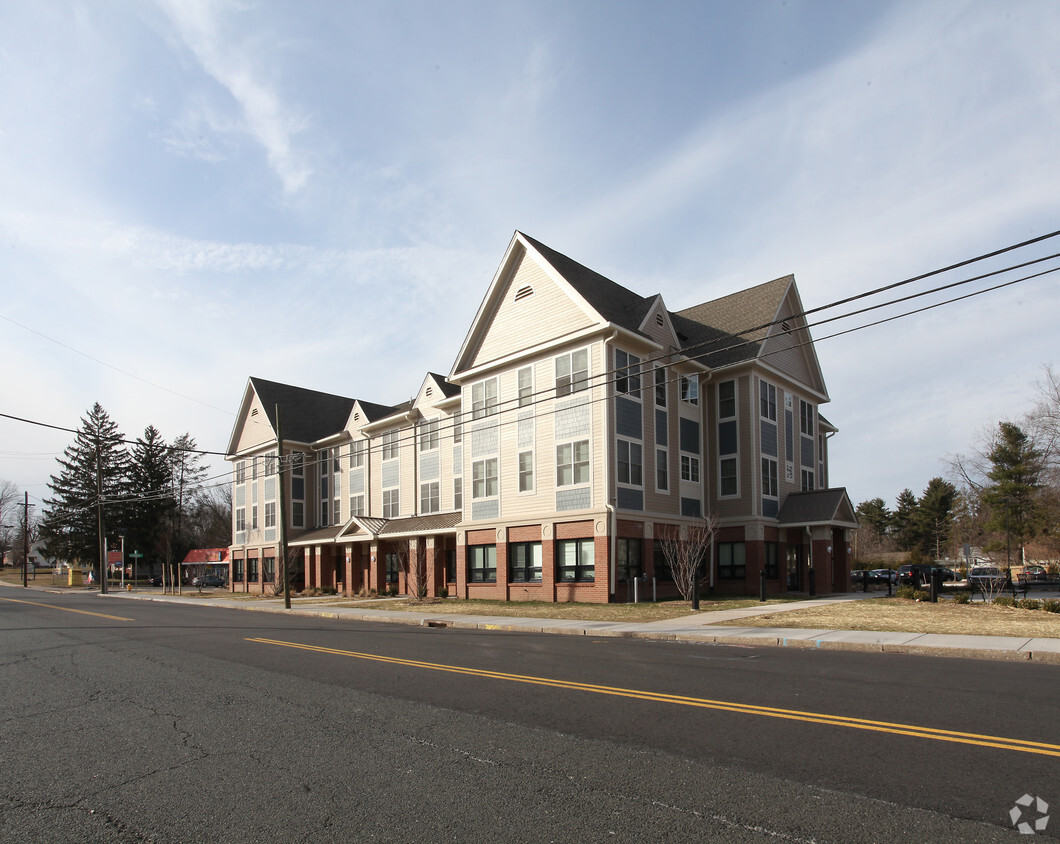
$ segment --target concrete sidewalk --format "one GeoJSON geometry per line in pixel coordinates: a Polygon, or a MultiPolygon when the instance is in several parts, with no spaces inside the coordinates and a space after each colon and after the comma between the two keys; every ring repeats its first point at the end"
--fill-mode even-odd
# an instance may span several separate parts
{"type": "Polygon", "coordinates": [[[1060,664],[1060,639],[839,630],[749,626],[738,624],[740,619],[844,601],[878,597],[879,593],[849,593],[777,605],[701,613],[684,617],[645,623],[607,622],[434,613],[427,606],[421,611],[387,610],[383,600],[378,607],[345,607],[294,599],[291,610],[286,610],[279,598],[239,599],[163,595],[143,592],[112,592],[103,597],[189,603],[249,611],[262,611],[350,620],[445,628],[634,638],[727,645],[796,647],[1030,661],[1060,664]]]}

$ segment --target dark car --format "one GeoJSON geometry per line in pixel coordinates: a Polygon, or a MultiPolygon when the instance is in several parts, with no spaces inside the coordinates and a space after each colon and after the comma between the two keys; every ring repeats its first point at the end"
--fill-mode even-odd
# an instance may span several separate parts
{"type": "Polygon", "coordinates": [[[904,585],[911,585],[926,587],[930,584],[933,572],[938,572],[941,582],[949,582],[954,581],[956,577],[952,570],[943,566],[938,566],[930,564],[905,564],[899,567],[897,575],[897,582],[904,585]]]}
{"type": "Polygon", "coordinates": [[[884,583],[889,582],[894,583],[897,578],[897,573],[891,569],[877,569],[871,570],[870,574],[879,582],[884,583]]]}
{"type": "Polygon", "coordinates": [[[226,585],[224,579],[215,575],[203,575],[193,579],[192,585],[202,588],[203,587],[222,587],[226,585]]]}
{"type": "Polygon", "coordinates": [[[151,586],[163,586],[163,580],[161,576],[153,576],[148,581],[151,586]]]}

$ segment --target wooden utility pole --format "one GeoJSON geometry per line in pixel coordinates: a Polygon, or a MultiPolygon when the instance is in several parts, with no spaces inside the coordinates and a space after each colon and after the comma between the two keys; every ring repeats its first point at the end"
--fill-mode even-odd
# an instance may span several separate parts
{"type": "Polygon", "coordinates": [[[97,449],[96,461],[97,465],[97,519],[100,562],[100,592],[104,595],[107,591],[107,559],[103,505],[102,464],[102,454],[101,441],[97,431],[96,441],[97,449]]]}
{"type": "Polygon", "coordinates": [[[29,508],[28,495],[28,491],[25,491],[23,529],[24,549],[22,573],[23,575],[23,587],[28,589],[28,578],[27,574],[28,570],[29,534],[29,523],[28,512],[29,508]]]}
{"type": "Polygon", "coordinates": [[[276,403],[275,410],[277,445],[278,520],[280,561],[280,570],[283,583],[284,604],[286,609],[291,609],[290,582],[288,567],[287,526],[285,499],[286,480],[284,471],[283,444],[280,410],[280,406],[276,403]]]}

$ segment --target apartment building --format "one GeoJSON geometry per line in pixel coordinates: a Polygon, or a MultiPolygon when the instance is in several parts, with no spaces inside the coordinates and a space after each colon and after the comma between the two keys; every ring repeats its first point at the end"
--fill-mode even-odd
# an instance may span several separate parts
{"type": "Polygon", "coordinates": [[[858,525],[846,490],[829,486],[828,441],[837,431],[818,411],[829,398],[791,275],[680,311],[670,311],[660,295],[642,297],[522,233],[515,233],[447,376],[428,372],[412,401],[390,406],[250,378],[227,451],[234,465],[232,589],[269,592],[276,583],[281,485],[296,585],[521,600],[608,602],[627,600],[635,584],[639,594],[674,595],[661,539],[708,519],[716,528],[708,569],[709,588],[721,593],[757,593],[764,575],[767,592],[848,589],[850,531],[858,525]]]}

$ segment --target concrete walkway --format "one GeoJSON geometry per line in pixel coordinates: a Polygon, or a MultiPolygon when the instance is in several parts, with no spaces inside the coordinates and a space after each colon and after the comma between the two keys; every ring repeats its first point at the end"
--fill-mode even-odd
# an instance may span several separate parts
{"type": "MultiPolygon", "coordinates": [[[[387,599],[378,599],[356,606],[339,606],[316,599],[293,599],[291,611],[284,608],[282,599],[268,597],[252,598],[204,597],[192,591],[180,596],[161,594],[160,590],[122,591],[115,589],[103,597],[108,598],[186,603],[240,610],[282,613],[361,621],[445,628],[635,638],[727,645],[795,647],[1046,662],[1060,665],[1060,638],[1040,638],[769,627],[758,627],[738,624],[741,619],[842,602],[883,596],[881,592],[855,592],[767,606],[707,612],[648,623],[614,622],[470,615],[432,612],[429,605],[420,610],[386,609],[387,599]]],[[[28,588],[52,592],[86,591],[35,583],[28,588]]],[[[20,585],[0,581],[0,585],[22,590],[20,585]]],[[[1041,598],[1058,598],[1060,594],[1035,595],[1041,598]]]]}
{"type": "Polygon", "coordinates": [[[293,599],[291,611],[286,610],[281,599],[263,597],[259,599],[162,595],[157,592],[113,592],[103,597],[191,603],[239,610],[287,613],[328,618],[446,628],[634,638],[728,645],[794,647],[1046,662],[1060,665],[1060,639],[766,627],[739,625],[741,619],[771,613],[779,613],[839,602],[878,597],[883,593],[851,593],[769,606],[700,613],[684,617],[645,623],[612,622],[469,615],[431,612],[429,605],[421,611],[387,610],[385,600],[371,602],[371,606],[337,606],[308,599],[293,599]]]}

